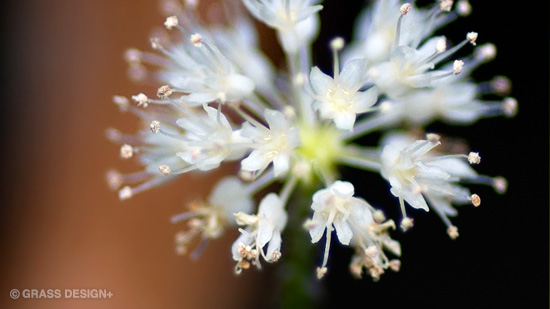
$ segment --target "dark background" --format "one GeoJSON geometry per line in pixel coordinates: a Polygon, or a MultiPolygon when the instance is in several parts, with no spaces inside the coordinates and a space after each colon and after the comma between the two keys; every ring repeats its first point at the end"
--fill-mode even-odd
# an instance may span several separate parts
{"type": "MultiPolygon", "coordinates": [[[[126,171],[135,170],[135,166],[117,159],[118,149],[104,140],[104,128],[113,126],[133,133],[137,124],[129,115],[120,115],[110,101],[112,94],[134,95],[143,88],[128,81],[121,54],[128,47],[148,48],[148,38],[153,27],[162,25],[164,19],[155,1],[73,1],[69,0],[31,1],[3,0],[1,4],[2,67],[1,80],[3,99],[0,116],[2,191],[0,195],[2,243],[0,303],[3,308],[99,308],[164,308],[263,307],[272,302],[271,274],[277,272],[277,265],[235,277],[227,251],[235,235],[230,235],[210,245],[198,262],[174,256],[171,239],[178,228],[168,224],[168,218],[183,208],[182,195],[186,200],[206,194],[211,180],[232,170],[227,169],[208,177],[185,178],[121,204],[103,183],[104,170],[114,166],[126,171]],[[13,288],[108,288],[116,295],[112,300],[11,300],[8,292],[13,288]]],[[[519,101],[519,113],[514,119],[496,118],[483,120],[470,127],[452,127],[436,123],[427,129],[447,135],[463,137],[482,155],[483,161],[476,169],[483,174],[505,176],[509,182],[509,191],[500,196],[490,188],[474,185],[473,190],[483,198],[480,208],[463,207],[453,222],[459,229],[460,237],[453,241],[448,238],[444,226],[435,214],[413,213],[416,225],[410,232],[393,234],[403,245],[402,267],[399,273],[386,272],[377,284],[367,277],[362,280],[354,280],[347,270],[352,251],[333,242],[328,273],[318,289],[318,307],[366,306],[437,308],[547,308],[549,295],[548,276],[548,235],[549,63],[548,2],[527,2],[508,5],[498,2],[473,0],[473,15],[460,19],[440,32],[456,43],[469,31],[479,31],[479,43],[490,41],[497,45],[497,59],[479,68],[473,75],[476,80],[485,81],[496,75],[507,75],[513,82],[512,95],[519,101]]],[[[349,39],[354,17],[364,1],[327,1],[323,2],[321,35],[316,44],[316,63],[329,72],[331,65],[328,43],[336,34],[349,39]]],[[[344,169],[343,173],[355,184],[357,193],[376,205],[398,212],[397,202],[390,195],[384,182],[377,175],[357,178],[344,169]]],[[[265,32],[266,42],[274,37],[265,32]]]]}

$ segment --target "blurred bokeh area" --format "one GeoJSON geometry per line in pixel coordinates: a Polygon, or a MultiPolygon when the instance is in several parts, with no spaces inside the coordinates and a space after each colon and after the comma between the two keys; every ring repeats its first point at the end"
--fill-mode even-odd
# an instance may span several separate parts
{"type": "Polygon", "coordinates": [[[2,105],[2,264],[0,308],[190,308],[246,305],[254,295],[248,293],[255,275],[237,278],[234,274],[229,249],[235,234],[210,244],[201,258],[195,261],[174,254],[173,235],[184,226],[170,224],[170,217],[185,210],[185,202],[207,194],[212,182],[224,172],[187,177],[128,201],[120,202],[116,192],[110,191],[105,181],[105,173],[110,167],[131,173],[139,168],[135,163],[121,160],[118,154],[119,149],[105,138],[105,129],[115,127],[126,133],[134,133],[140,124],[133,115],[120,113],[110,100],[113,94],[129,95],[137,93],[141,87],[128,79],[123,54],[128,47],[149,48],[148,38],[154,27],[161,26],[164,18],[156,1],[114,1],[54,0],[50,1],[7,1],[2,4],[2,35],[3,39],[2,86],[6,99],[2,105]],[[112,298],[99,300],[71,299],[9,299],[10,289],[107,289],[113,293],[112,298]]]}

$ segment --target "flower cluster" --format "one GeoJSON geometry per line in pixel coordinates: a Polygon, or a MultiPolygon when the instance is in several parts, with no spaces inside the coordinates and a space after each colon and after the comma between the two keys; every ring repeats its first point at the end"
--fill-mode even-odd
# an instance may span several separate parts
{"type": "Polygon", "coordinates": [[[500,115],[513,116],[517,110],[517,101],[509,96],[510,81],[501,75],[488,82],[475,83],[469,73],[496,56],[496,47],[490,43],[481,43],[477,32],[465,32],[463,40],[455,44],[443,36],[432,36],[437,29],[472,11],[468,1],[439,0],[425,9],[397,0],[378,0],[364,10],[358,20],[353,39],[349,44],[339,37],[330,42],[333,59],[333,73],[328,74],[312,64],[312,44],[319,31],[319,15],[322,5],[317,0],[243,0],[224,10],[227,16],[213,25],[206,25],[198,20],[197,1],[165,1],[167,34],[151,39],[152,52],[130,49],[126,53],[131,78],[157,85],[157,93],[114,97],[113,102],[124,112],[129,111],[144,121],[144,129],[133,136],[111,129],[107,131],[108,138],[119,145],[122,159],[135,157],[144,167],[142,171],[126,174],[109,171],[106,177],[110,186],[123,200],[189,172],[207,172],[233,161],[239,172],[216,183],[208,199],[191,202],[187,211],[173,217],[172,222],[187,222],[186,229],[176,235],[177,252],[184,255],[197,237],[200,243],[193,255],[200,253],[206,242],[232,229],[240,232],[231,249],[237,273],[252,266],[261,267],[261,260],[272,263],[284,258],[283,241],[291,207],[309,207],[310,218],[299,218],[312,243],[325,242],[323,261],[316,271],[319,278],[326,274],[333,230],[339,243],[355,249],[349,270],[359,278],[364,272],[377,281],[386,269],[399,270],[400,244],[389,235],[397,226],[384,212],[355,195],[355,185],[341,178],[338,167],[345,166],[381,175],[395,200],[385,207],[400,207],[402,215],[397,221],[404,232],[413,226],[413,219],[407,215],[406,207],[435,212],[440,216],[451,239],[458,237],[458,229],[449,219],[457,214],[456,206],[462,204],[480,205],[481,198],[463,185],[477,183],[493,186],[498,193],[506,192],[506,179],[478,174],[470,165],[482,162],[478,152],[450,153],[451,147],[439,147],[446,139],[434,133],[417,135],[432,121],[442,121],[450,125],[469,125],[481,118],[500,115]],[[287,60],[288,69],[279,71],[262,52],[250,15],[274,30],[287,60]],[[358,145],[357,139],[373,132],[383,133],[378,146],[358,145]],[[297,202],[295,197],[304,186],[316,190],[307,206],[297,202]],[[502,101],[484,100],[487,94],[502,96],[502,101]],[[461,59],[455,56],[462,48],[471,54],[461,59]]]}

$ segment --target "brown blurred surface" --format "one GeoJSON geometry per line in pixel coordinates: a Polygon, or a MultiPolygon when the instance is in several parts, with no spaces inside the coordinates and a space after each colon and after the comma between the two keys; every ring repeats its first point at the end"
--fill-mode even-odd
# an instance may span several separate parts
{"type": "Polygon", "coordinates": [[[138,166],[118,159],[118,148],[105,139],[104,132],[107,127],[115,127],[132,134],[137,129],[137,121],[130,115],[120,114],[110,101],[113,94],[132,95],[142,89],[128,80],[122,54],[127,47],[148,48],[148,38],[154,26],[161,26],[164,18],[159,12],[157,1],[111,0],[54,0],[50,1],[4,1],[2,22],[4,41],[3,87],[10,100],[4,103],[2,160],[3,164],[2,223],[2,278],[0,290],[0,308],[183,308],[246,307],[251,296],[250,289],[257,275],[251,273],[235,277],[229,250],[234,234],[210,243],[199,260],[193,262],[187,257],[178,257],[173,250],[173,236],[180,227],[171,225],[168,218],[183,210],[184,202],[206,194],[212,182],[220,173],[203,176],[187,177],[124,202],[118,200],[116,192],[110,192],[104,180],[106,170],[113,167],[125,172],[134,171],[138,166]],[[96,300],[71,299],[12,300],[9,296],[10,289],[81,289],[107,289],[115,295],[110,299],[96,300]]]}

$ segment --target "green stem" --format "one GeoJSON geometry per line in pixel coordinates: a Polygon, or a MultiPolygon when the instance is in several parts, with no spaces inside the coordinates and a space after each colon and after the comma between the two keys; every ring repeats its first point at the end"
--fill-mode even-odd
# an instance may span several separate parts
{"type": "Polygon", "coordinates": [[[285,234],[285,250],[281,259],[283,272],[279,278],[281,286],[281,294],[280,303],[282,308],[308,308],[315,307],[319,293],[320,283],[315,276],[316,247],[311,244],[311,240],[308,233],[303,227],[303,223],[310,215],[311,197],[314,189],[310,187],[299,186],[295,192],[293,199],[293,203],[289,206],[289,222],[285,234]]]}

